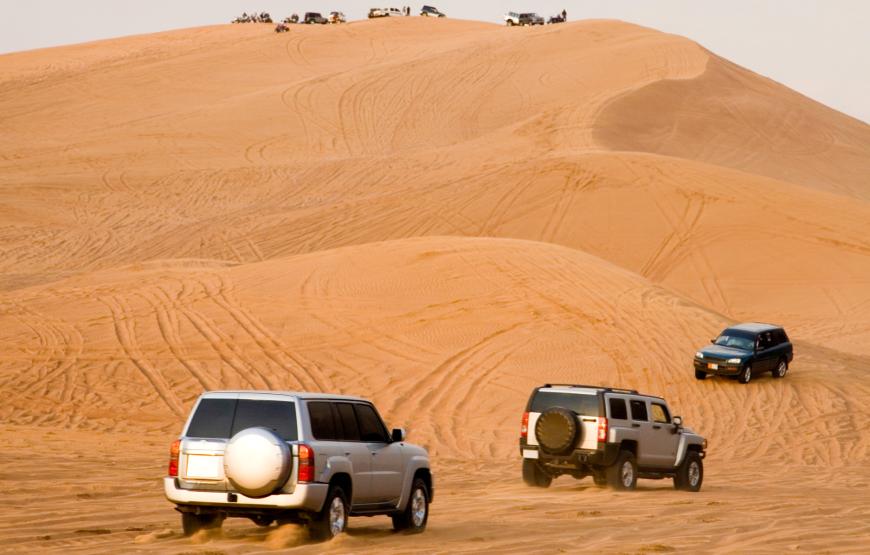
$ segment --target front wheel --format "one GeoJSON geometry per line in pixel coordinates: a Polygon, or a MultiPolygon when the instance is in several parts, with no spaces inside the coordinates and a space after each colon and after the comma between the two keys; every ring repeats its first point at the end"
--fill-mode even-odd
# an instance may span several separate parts
{"type": "Polygon", "coordinates": [[[738,382],[742,384],[747,384],[751,381],[752,377],[752,369],[751,364],[747,364],[741,372],[738,377],[738,382]]]}
{"type": "Polygon", "coordinates": [[[606,479],[609,486],[613,489],[619,491],[631,491],[635,489],[637,478],[637,464],[634,454],[629,451],[620,451],[615,463],[606,469],[606,479]]]}
{"type": "Polygon", "coordinates": [[[323,507],[320,513],[308,523],[309,534],[314,541],[328,541],[340,534],[346,531],[347,524],[348,506],[345,494],[341,488],[337,486],[331,486],[329,490],[323,507]]]}
{"type": "Polygon", "coordinates": [[[695,369],[695,378],[699,380],[703,380],[706,378],[707,374],[706,372],[701,370],[695,369]]]}
{"type": "Polygon", "coordinates": [[[507,26],[514,26],[514,22],[512,20],[508,20],[507,22],[507,26]]]}
{"type": "Polygon", "coordinates": [[[674,485],[677,490],[692,492],[696,492],[700,490],[703,479],[703,463],[699,454],[694,451],[689,451],[685,459],[674,477],[674,485]]]}
{"type": "Polygon", "coordinates": [[[543,471],[535,460],[523,458],[522,474],[524,483],[531,487],[548,488],[551,484],[552,478],[543,471]]]}
{"type": "Polygon", "coordinates": [[[788,367],[788,365],[785,359],[780,359],[775,370],[773,372],[773,377],[779,379],[785,377],[788,367]]]}
{"type": "Polygon", "coordinates": [[[413,481],[410,497],[405,510],[401,515],[392,517],[393,526],[395,530],[415,534],[421,533],[425,530],[428,519],[428,489],[424,481],[418,478],[413,481]]]}
{"type": "Polygon", "coordinates": [[[224,519],[223,515],[218,513],[212,514],[203,514],[199,515],[186,512],[182,514],[182,525],[184,536],[189,537],[202,530],[220,529],[224,519]]]}

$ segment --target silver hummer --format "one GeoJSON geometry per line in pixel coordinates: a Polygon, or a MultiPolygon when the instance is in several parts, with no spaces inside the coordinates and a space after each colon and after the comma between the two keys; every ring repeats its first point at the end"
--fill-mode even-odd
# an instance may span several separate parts
{"type": "Polygon", "coordinates": [[[552,479],[564,474],[580,479],[591,475],[596,485],[607,485],[617,490],[634,490],[638,478],[658,479],[673,478],[676,489],[695,492],[700,490],[703,479],[703,460],[706,455],[707,441],[683,425],[681,416],[672,416],[667,402],[658,397],[640,394],[634,390],[566,384],[547,384],[534,390],[529,400],[523,417],[520,440],[520,451],[523,458],[523,478],[526,484],[535,487],[549,487],[552,479]]]}
{"type": "Polygon", "coordinates": [[[395,429],[389,433],[373,404],[361,398],[302,392],[224,391],[203,393],[191,413],[180,438],[171,445],[169,475],[164,480],[165,495],[182,514],[183,532],[189,536],[200,530],[219,528],[226,517],[246,517],[261,526],[294,522],[307,525],[313,539],[327,540],[345,531],[348,516],[391,515],[395,529],[418,533],[425,529],[433,496],[433,478],[426,450],[405,442],[405,430],[395,429]]]}

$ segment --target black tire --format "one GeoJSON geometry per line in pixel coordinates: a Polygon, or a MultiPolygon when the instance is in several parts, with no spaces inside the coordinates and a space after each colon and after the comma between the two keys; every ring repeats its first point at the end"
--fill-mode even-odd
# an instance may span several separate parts
{"type": "Polygon", "coordinates": [[[533,459],[527,459],[523,458],[522,474],[524,483],[531,487],[547,488],[551,485],[552,477],[546,474],[540,467],[537,461],[533,459]]]}
{"type": "Polygon", "coordinates": [[[741,371],[737,378],[738,383],[743,384],[747,384],[751,381],[752,377],[752,366],[748,362],[741,371]]]}
{"type": "Polygon", "coordinates": [[[182,514],[182,525],[184,536],[189,537],[202,530],[209,530],[221,528],[224,518],[222,514],[218,513],[197,515],[197,514],[186,512],[182,514]]]}
{"type": "Polygon", "coordinates": [[[606,483],[613,489],[619,491],[633,491],[636,485],[638,473],[636,459],[633,453],[624,450],[619,452],[616,462],[606,469],[606,483]]]}
{"type": "Polygon", "coordinates": [[[341,487],[332,485],[329,489],[324,505],[320,513],[308,523],[309,534],[312,540],[321,542],[330,540],[336,536],[346,531],[347,527],[347,520],[349,512],[347,500],[346,496],[341,487]]]}
{"type": "Polygon", "coordinates": [[[707,373],[706,372],[701,370],[695,369],[695,378],[699,380],[703,380],[707,377],[707,373]]]}
{"type": "Polygon", "coordinates": [[[772,372],[773,378],[779,379],[784,378],[788,369],[788,365],[787,360],[783,358],[778,361],[776,368],[772,372]]]}
{"type": "Polygon", "coordinates": [[[538,418],[534,430],[535,436],[542,450],[550,455],[562,455],[572,450],[580,433],[575,414],[571,411],[562,407],[551,407],[543,412],[538,418]]]}
{"type": "Polygon", "coordinates": [[[674,488],[681,491],[696,492],[700,490],[703,480],[703,462],[699,454],[694,451],[689,451],[687,455],[674,478],[674,488]]]}
{"type": "Polygon", "coordinates": [[[276,519],[263,515],[253,515],[249,518],[253,523],[260,527],[266,527],[270,526],[276,519]]]}
{"type": "Polygon", "coordinates": [[[428,519],[429,507],[429,496],[428,489],[425,483],[422,479],[417,478],[413,482],[409,498],[404,512],[400,515],[392,517],[393,526],[396,531],[401,531],[411,534],[417,534],[421,533],[425,530],[428,519]]]}
{"type": "Polygon", "coordinates": [[[514,26],[514,25],[513,21],[509,19],[507,22],[507,26],[514,26]]]}

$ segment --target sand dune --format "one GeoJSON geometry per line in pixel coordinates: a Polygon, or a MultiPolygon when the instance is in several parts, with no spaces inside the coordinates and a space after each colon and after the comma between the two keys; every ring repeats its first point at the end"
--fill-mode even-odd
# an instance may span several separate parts
{"type": "MultiPolygon", "coordinates": [[[[118,551],[118,543],[147,535],[147,548],[173,554],[191,541],[163,534],[177,519],[151,486],[135,489],[113,465],[129,465],[144,477],[162,475],[165,448],[201,391],[223,388],[324,390],[372,397],[389,420],[429,449],[445,482],[444,512],[431,520],[432,552],[514,552],[519,542],[532,541],[537,553],[569,548],[609,553],[665,551],[778,553],[796,549],[852,554],[866,541],[869,522],[860,508],[870,436],[870,127],[738,67],[684,38],[614,21],[587,21],[536,29],[512,29],[475,22],[412,18],[323,27],[299,26],[280,36],[259,25],[207,27],[0,56],[0,415],[8,427],[0,435],[26,457],[57,468],[48,478],[30,473],[14,455],[4,455],[1,477],[15,511],[0,511],[0,551],[118,551]],[[519,415],[531,387],[548,380],[632,387],[663,397],[712,443],[703,496],[674,493],[668,484],[650,483],[629,508],[626,497],[562,479],[552,491],[531,493],[519,484],[515,450],[519,415]],[[786,380],[759,379],[747,387],[722,379],[695,381],[689,364],[693,351],[730,322],[748,320],[782,323],[797,342],[797,356],[786,380]],[[93,463],[107,469],[79,483],[71,477],[93,463]]],[[[222,552],[244,553],[275,547],[320,553],[323,547],[290,545],[283,534],[236,523],[217,542],[222,552]]],[[[345,541],[347,549],[406,552],[420,545],[385,533],[387,522],[379,520],[345,541]]]]}

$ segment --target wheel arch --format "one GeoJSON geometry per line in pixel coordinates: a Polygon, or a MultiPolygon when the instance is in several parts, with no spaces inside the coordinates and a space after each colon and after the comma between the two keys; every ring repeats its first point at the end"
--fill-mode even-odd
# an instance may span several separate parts
{"type": "Polygon", "coordinates": [[[428,502],[432,503],[434,497],[433,488],[433,482],[431,470],[428,468],[419,468],[414,474],[411,483],[413,483],[417,479],[421,479],[427,487],[427,492],[428,502]]]}
{"type": "Polygon", "coordinates": [[[637,440],[631,439],[623,439],[620,443],[620,450],[630,451],[636,458],[638,454],[638,444],[637,440]]]}
{"type": "Polygon", "coordinates": [[[353,481],[351,475],[345,472],[340,472],[332,476],[329,483],[330,487],[335,486],[341,487],[345,494],[348,504],[353,505],[353,481]]]}

